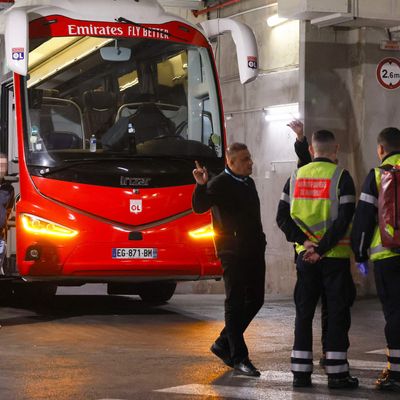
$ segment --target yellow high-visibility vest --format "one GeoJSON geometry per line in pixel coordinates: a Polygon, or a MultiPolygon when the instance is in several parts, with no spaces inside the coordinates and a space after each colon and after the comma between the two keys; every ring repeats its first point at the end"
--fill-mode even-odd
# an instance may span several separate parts
{"type": "MultiPolygon", "coordinates": [[[[306,165],[295,171],[292,175],[290,186],[290,215],[295,222],[307,236],[309,240],[318,243],[337,217],[339,208],[339,202],[343,203],[347,201],[346,197],[349,197],[348,202],[354,201],[354,196],[342,196],[339,200],[339,191],[338,189],[340,178],[344,170],[340,167],[333,163],[324,161],[318,161],[306,165]]],[[[341,239],[336,246],[327,252],[323,257],[340,258],[349,258],[351,253],[350,240],[350,226],[344,238],[341,239]]],[[[296,251],[298,254],[306,250],[303,245],[296,243],[296,251]]]]}

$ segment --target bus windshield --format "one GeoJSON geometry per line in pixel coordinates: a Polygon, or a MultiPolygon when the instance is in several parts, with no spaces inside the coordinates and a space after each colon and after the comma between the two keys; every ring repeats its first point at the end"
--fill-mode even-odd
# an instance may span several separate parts
{"type": "Polygon", "coordinates": [[[160,40],[153,40],[134,38],[76,37],[30,39],[29,75],[26,80],[26,118],[25,147],[28,166],[55,168],[62,168],[72,161],[81,162],[87,160],[93,162],[106,160],[151,157],[168,158],[209,159],[222,160],[223,155],[222,130],[218,94],[210,57],[207,48],[160,40]]]}

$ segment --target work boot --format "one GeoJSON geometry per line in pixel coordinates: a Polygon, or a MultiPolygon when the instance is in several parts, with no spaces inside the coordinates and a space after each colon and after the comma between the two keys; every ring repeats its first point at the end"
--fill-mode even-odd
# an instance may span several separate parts
{"type": "Polygon", "coordinates": [[[377,378],[375,382],[376,387],[377,386],[383,381],[387,379],[389,375],[389,370],[386,368],[384,368],[381,372],[377,378]]]}
{"type": "Polygon", "coordinates": [[[358,379],[349,375],[346,375],[348,376],[338,378],[330,376],[328,376],[328,388],[333,389],[354,389],[358,387],[359,383],[358,379]]]}
{"type": "Polygon", "coordinates": [[[375,387],[379,390],[386,391],[400,392],[400,381],[395,380],[389,376],[391,375],[390,374],[388,370],[386,370],[386,374],[384,377],[383,374],[384,370],[378,378],[375,383],[375,387]]]}
{"type": "Polygon", "coordinates": [[[310,374],[306,374],[302,375],[295,375],[293,378],[293,387],[297,388],[304,387],[312,387],[312,383],[311,376],[310,374]]]}

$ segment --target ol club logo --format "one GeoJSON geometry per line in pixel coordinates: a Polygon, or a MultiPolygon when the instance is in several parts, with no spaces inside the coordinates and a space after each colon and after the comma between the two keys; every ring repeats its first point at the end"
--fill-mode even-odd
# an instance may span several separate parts
{"type": "Polygon", "coordinates": [[[131,199],[130,202],[130,212],[135,214],[143,212],[142,211],[142,199],[136,200],[131,199]]]}
{"type": "Polygon", "coordinates": [[[17,61],[22,60],[24,60],[25,50],[24,48],[12,48],[12,59],[17,61]]]}
{"type": "Polygon", "coordinates": [[[257,61],[257,57],[253,56],[248,56],[247,59],[248,63],[248,67],[252,69],[257,69],[258,67],[257,61]]]}

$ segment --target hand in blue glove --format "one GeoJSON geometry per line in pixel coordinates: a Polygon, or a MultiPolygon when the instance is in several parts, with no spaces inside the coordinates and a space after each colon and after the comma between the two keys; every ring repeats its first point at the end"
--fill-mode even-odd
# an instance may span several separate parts
{"type": "Polygon", "coordinates": [[[356,265],[358,269],[362,275],[367,275],[368,273],[369,268],[368,263],[367,261],[363,261],[365,262],[356,263],[356,265]]]}

